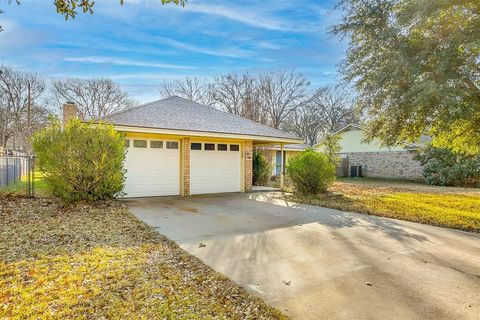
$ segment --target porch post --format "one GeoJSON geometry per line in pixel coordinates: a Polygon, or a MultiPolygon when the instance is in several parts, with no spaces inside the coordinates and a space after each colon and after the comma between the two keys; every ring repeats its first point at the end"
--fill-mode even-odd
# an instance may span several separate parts
{"type": "Polygon", "coordinates": [[[283,191],[284,185],[284,145],[282,142],[280,150],[281,152],[280,173],[280,187],[283,191]]]}

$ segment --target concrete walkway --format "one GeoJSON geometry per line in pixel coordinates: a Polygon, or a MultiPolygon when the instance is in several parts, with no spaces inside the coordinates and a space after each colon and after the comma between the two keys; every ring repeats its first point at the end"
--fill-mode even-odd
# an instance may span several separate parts
{"type": "Polygon", "coordinates": [[[183,248],[269,303],[297,319],[480,319],[480,235],[413,223],[304,205],[291,204],[271,198],[268,193],[193,196],[188,198],[154,198],[130,200],[129,205],[135,215],[177,243],[183,248]]]}

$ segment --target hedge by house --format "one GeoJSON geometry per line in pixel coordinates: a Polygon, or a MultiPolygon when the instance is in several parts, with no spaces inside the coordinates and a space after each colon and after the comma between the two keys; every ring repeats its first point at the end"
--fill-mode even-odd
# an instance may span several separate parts
{"type": "Polygon", "coordinates": [[[289,160],[287,164],[287,175],[290,179],[296,191],[304,195],[315,194],[326,191],[332,185],[335,180],[335,166],[331,161],[328,156],[321,152],[317,152],[310,148],[308,148],[296,157],[289,160]]]}
{"type": "Polygon", "coordinates": [[[104,124],[83,123],[79,120],[72,120],[62,129],[59,119],[52,119],[51,124],[33,136],[33,145],[36,155],[38,168],[43,174],[50,192],[54,195],[68,202],[83,200],[92,201],[111,199],[121,194],[124,186],[124,172],[123,164],[125,157],[125,146],[124,137],[114,130],[113,126],[104,124]]]}
{"type": "Polygon", "coordinates": [[[265,157],[261,152],[256,150],[253,155],[252,166],[253,164],[253,184],[258,186],[259,185],[266,185],[271,175],[270,165],[265,157]]]}
{"type": "Polygon", "coordinates": [[[467,155],[453,152],[452,150],[444,148],[439,148],[431,146],[426,146],[416,158],[423,164],[423,174],[425,183],[430,185],[449,186],[480,186],[480,155],[467,155]]]}

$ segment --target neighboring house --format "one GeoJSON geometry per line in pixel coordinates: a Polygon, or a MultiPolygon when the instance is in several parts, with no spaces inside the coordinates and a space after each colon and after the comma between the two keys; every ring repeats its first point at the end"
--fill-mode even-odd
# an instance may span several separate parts
{"type": "MultiPolygon", "coordinates": [[[[267,160],[271,165],[271,170],[272,176],[280,176],[281,172],[282,172],[281,167],[281,147],[278,145],[273,145],[275,146],[261,147],[258,148],[264,155],[267,160]]],[[[306,144],[286,144],[283,149],[284,151],[283,174],[285,174],[285,167],[288,160],[297,155],[308,147],[306,144]]]]}
{"type": "MultiPolygon", "coordinates": [[[[182,195],[231,192],[247,192],[251,190],[252,182],[252,154],[254,146],[258,145],[299,143],[303,141],[292,135],[223,111],[175,96],[110,114],[99,120],[113,124],[116,130],[126,134],[126,145],[128,149],[125,162],[126,175],[125,190],[127,197],[182,195]]],[[[65,105],[64,110],[68,111],[71,105],[65,105]]]]}
{"type": "Polygon", "coordinates": [[[342,176],[357,176],[400,179],[422,179],[422,169],[421,164],[413,158],[417,154],[418,145],[405,142],[398,146],[392,147],[383,147],[379,140],[375,139],[368,143],[364,142],[363,130],[360,125],[350,124],[333,133],[341,137],[339,142],[341,147],[339,155],[342,159],[342,168],[337,168],[337,175],[342,176]]]}

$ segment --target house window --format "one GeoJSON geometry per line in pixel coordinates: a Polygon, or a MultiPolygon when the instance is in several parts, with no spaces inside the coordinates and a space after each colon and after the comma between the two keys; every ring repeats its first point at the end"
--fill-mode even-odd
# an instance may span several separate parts
{"type": "Polygon", "coordinates": [[[166,144],[166,148],[169,149],[178,149],[178,142],[174,141],[167,141],[166,144]]]}
{"type": "Polygon", "coordinates": [[[133,144],[134,148],[147,148],[147,141],[145,140],[133,140],[133,144]]]}
{"type": "Polygon", "coordinates": [[[163,141],[153,140],[151,141],[150,142],[150,148],[154,148],[163,149],[163,141]]]}
{"type": "Polygon", "coordinates": [[[228,150],[227,145],[228,144],[218,144],[217,146],[217,150],[220,151],[226,151],[228,150]]]}
{"type": "Polygon", "coordinates": [[[128,148],[130,147],[130,140],[129,139],[125,139],[125,147],[128,148]]]}
{"type": "Polygon", "coordinates": [[[239,151],[239,145],[233,144],[231,144],[230,147],[230,151],[239,151]]]}
{"type": "Polygon", "coordinates": [[[201,150],[202,148],[202,147],[201,143],[191,143],[191,150],[201,150]]]}
{"type": "Polygon", "coordinates": [[[204,150],[215,150],[215,144],[207,143],[205,143],[204,146],[204,150]]]}

